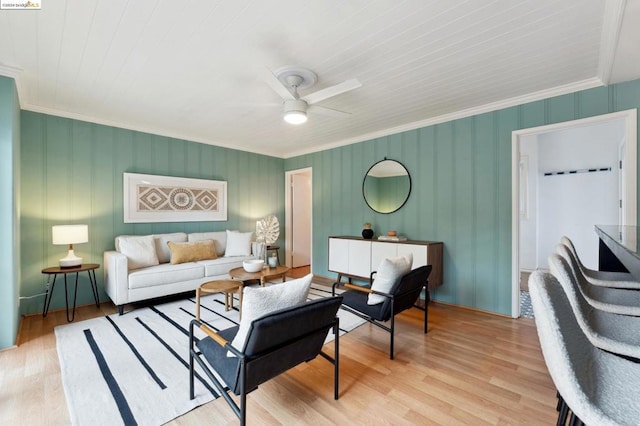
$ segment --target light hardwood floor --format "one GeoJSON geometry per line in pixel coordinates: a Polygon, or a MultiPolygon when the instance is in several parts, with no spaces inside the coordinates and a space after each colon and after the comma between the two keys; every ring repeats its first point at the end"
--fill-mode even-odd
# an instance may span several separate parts
{"type": "MultiPolygon", "coordinates": [[[[474,425],[555,424],[555,390],[543,361],[533,320],[525,319],[516,320],[435,303],[429,305],[429,334],[422,334],[422,311],[414,309],[397,316],[396,360],[388,360],[388,334],[366,323],[340,339],[340,400],[333,401],[332,366],[320,357],[296,368],[263,385],[248,396],[248,424],[470,424],[474,425]]],[[[52,312],[44,319],[38,315],[26,317],[23,322],[18,348],[0,352],[0,424],[61,425],[69,422],[61,381],[53,327],[66,322],[63,311],[52,312]]],[[[224,400],[220,398],[170,422],[175,425],[214,424],[238,424],[224,400]]],[[[78,308],[76,321],[116,312],[111,303],[103,303],[99,309],[92,305],[78,308]]]]}

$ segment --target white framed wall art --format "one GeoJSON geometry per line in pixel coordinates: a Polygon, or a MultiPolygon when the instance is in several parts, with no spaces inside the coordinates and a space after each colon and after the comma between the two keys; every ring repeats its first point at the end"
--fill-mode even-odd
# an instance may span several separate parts
{"type": "Polygon", "coordinates": [[[227,221],[227,182],[223,181],[187,178],[130,173],[123,173],[124,223],[180,222],[205,221],[227,221]]]}

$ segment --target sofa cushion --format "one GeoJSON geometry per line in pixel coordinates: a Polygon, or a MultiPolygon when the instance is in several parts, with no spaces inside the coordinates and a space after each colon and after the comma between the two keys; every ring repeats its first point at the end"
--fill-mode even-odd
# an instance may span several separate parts
{"type": "Polygon", "coordinates": [[[171,252],[170,264],[178,264],[203,260],[213,259],[217,258],[213,240],[202,240],[204,241],[182,242],[174,242],[170,241],[166,243],[171,252]]]}
{"type": "Polygon", "coordinates": [[[213,240],[215,247],[217,256],[220,257],[224,255],[226,246],[227,238],[226,231],[219,231],[217,232],[212,232],[192,233],[188,234],[187,239],[188,242],[207,240],[213,240]]]}
{"type": "Polygon", "coordinates": [[[149,287],[160,285],[177,283],[178,282],[204,278],[204,266],[192,262],[174,265],[170,264],[162,264],[134,271],[129,274],[129,289],[149,287]]]}
{"type": "MultiPolygon", "coordinates": [[[[159,263],[168,263],[170,260],[170,251],[167,245],[167,241],[182,242],[187,242],[187,234],[182,232],[175,233],[146,235],[145,237],[153,236],[156,253],[159,263]]],[[[116,251],[121,252],[120,245],[120,240],[132,237],[142,237],[135,235],[120,235],[115,238],[115,247],[116,251]]]]}
{"type": "Polygon", "coordinates": [[[228,274],[231,269],[239,267],[242,267],[242,262],[245,260],[255,259],[253,256],[236,256],[234,257],[220,257],[216,259],[210,260],[206,260],[198,261],[197,263],[205,268],[205,277],[211,277],[228,274]]]}
{"type": "Polygon", "coordinates": [[[243,232],[231,231],[227,230],[227,243],[225,251],[225,256],[246,256],[251,255],[251,241],[253,233],[249,232],[241,233],[243,232]]]}
{"type": "Polygon", "coordinates": [[[170,262],[171,257],[171,253],[169,248],[167,244],[169,242],[187,242],[187,233],[177,232],[179,233],[159,234],[154,234],[153,237],[154,237],[157,255],[160,263],[166,263],[170,262]]]}
{"type": "Polygon", "coordinates": [[[150,236],[122,236],[118,237],[119,241],[119,252],[128,257],[128,270],[136,269],[156,265],[159,263],[157,255],[153,236],[149,235],[150,236]]]}

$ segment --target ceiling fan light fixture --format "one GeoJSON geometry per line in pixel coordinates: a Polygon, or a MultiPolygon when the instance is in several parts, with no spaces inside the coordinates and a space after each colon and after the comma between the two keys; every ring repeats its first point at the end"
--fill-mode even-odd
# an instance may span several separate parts
{"type": "Polygon", "coordinates": [[[284,106],[284,114],[283,119],[288,123],[296,125],[304,123],[307,121],[307,116],[306,112],[307,106],[306,102],[298,99],[294,100],[289,100],[285,101],[284,106]]]}
{"type": "Polygon", "coordinates": [[[307,116],[305,112],[299,111],[289,111],[291,112],[286,112],[284,115],[284,119],[287,123],[296,125],[305,123],[307,120],[307,116]]]}

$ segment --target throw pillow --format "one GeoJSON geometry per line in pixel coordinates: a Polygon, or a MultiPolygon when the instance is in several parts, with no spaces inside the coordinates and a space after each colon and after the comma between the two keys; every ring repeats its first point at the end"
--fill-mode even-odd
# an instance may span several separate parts
{"type": "Polygon", "coordinates": [[[170,264],[177,264],[202,260],[216,259],[217,257],[213,240],[201,240],[203,241],[187,242],[175,242],[169,241],[167,244],[171,252],[170,264]]]}
{"type": "Polygon", "coordinates": [[[158,265],[159,261],[156,253],[154,237],[150,235],[148,236],[132,236],[120,237],[119,242],[119,252],[128,257],[128,269],[136,269],[149,266],[158,265]]]}
{"type": "Polygon", "coordinates": [[[154,234],[155,245],[156,249],[157,256],[160,263],[166,263],[170,262],[171,254],[167,244],[168,241],[177,242],[187,242],[187,234],[179,232],[178,233],[162,234],[154,234]]]}
{"type": "Polygon", "coordinates": [[[409,271],[413,269],[413,254],[410,252],[403,255],[401,256],[404,257],[406,259],[409,265],[409,271]]]}
{"type": "Polygon", "coordinates": [[[213,240],[216,249],[216,253],[218,257],[223,256],[225,251],[226,243],[226,231],[213,231],[211,232],[192,233],[188,234],[188,241],[190,242],[194,241],[209,240],[213,240]]]}
{"type": "MultiPolygon", "coordinates": [[[[408,255],[392,258],[387,258],[382,261],[378,269],[371,287],[371,289],[377,291],[385,293],[389,293],[396,281],[411,270],[412,262],[412,255],[408,255]]],[[[375,305],[383,302],[387,299],[384,296],[375,294],[369,294],[367,302],[368,305],[375,305]]]]}
{"type": "MultiPolygon", "coordinates": [[[[286,282],[265,287],[244,287],[242,307],[242,315],[238,331],[231,344],[240,351],[244,350],[245,345],[252,322],[257,319],[273,311],[293,306],[306,301],[313,274],[308,274],[307,276],[286,282]]],[[[226,352],[229,357],[235,356],[230,352],[226,352]]]]}
{"type": "Polygon", "coordinates": [[[246,233],[231,231],[227,230],[227,243],[225,251],[225,257],[234,256],[251,256],[251,246],[252,232],[246,232],[246,233]]]}

